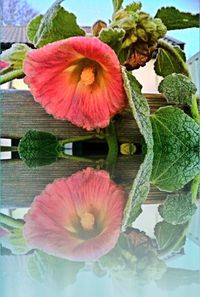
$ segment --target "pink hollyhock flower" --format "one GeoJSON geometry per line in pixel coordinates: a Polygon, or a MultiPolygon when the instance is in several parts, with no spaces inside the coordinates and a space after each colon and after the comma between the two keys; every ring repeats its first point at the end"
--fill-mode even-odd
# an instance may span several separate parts
{"type": "Polygon", "coordinates": [[[45,109],[49,113],[60,119],[66,119],[70,121],[74,124],[89,130],[106,127],[109,123],[111,117],[121,110],[126,105],[126,98],[123,86],[120,65],[117,57],[114,51],[107,45],[95,37],[73,37],[68,39],[55,42],[47,45],[42,48],[30,51],[28,53],[24,63],[24,71],[26,75],[25,81],[29,86],[36,101],[40,103],[45,109]]]}
{"type": "Polygon", "coordinates": [[[8,67],[9,65],[9,63],[2,60],[0,60],[0,70],[4,70],[3,69],[8,67]]]}
{"type": "Polygon", "coordinates": [[[119,237],[125,200],[124,193],[120,186],[111,181],[107,172],[103,170],[95,170],[91,168],[86,169],[78,172],[68,178],[61,178],[48,185],[42,193],[36,197],[29,212],[25,217],[24,235],[30,247],[42,250],[52,255],[76,261],[94,260],[109,252],[115,245],[119,237]]]}

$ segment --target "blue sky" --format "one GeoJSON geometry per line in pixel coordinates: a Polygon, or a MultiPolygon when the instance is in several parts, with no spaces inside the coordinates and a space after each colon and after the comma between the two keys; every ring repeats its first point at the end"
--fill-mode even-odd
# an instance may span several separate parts
{"type": "MultiPolygon", "coordinates": [[[[112,0],[102,0],[98,1],[90,0],[67,0],[63,2],[63,6],[68,10],[76,15],[78,23],[83,26],[92,25],[96,20],[101,19],[106,21],[111,18],[112,12],[112,0]]],[[[188,11],[194,13],[198,13],[200,9],[200,4],[199,0],[150,0],[141,0],[143,6],[143,10],[149,13],[153,16],[160,7],[165,6],[174,6],[179,9],[183,11],[188,11]]],[[[168,36],[169,35],[178,39],[186,43],[185,50],[188,58],[198,52],[200,47],[199,38],[199,29],[195,29],[177,30],[168,32],[168,36]]],[[[40,1],[36,0],[26,0],[33,8],[37,9],[40,13],[44,13],[55,0],[44,0],[40,1]]],[[[124,0],[124,4],[132,3],[134,1],[128,0],[124,0]]]]}

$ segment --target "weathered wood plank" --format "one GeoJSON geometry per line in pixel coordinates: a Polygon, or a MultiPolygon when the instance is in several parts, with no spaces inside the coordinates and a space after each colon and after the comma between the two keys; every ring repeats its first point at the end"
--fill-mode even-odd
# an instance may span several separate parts
{"type": "MultiPolygon", "coordinates": [[[[19,207],[29,207],[35,196],[39,194],[45,187],[48,183],[52,183],[56,178],[67,177],[76,172],[91,165],[86,163],[79,163],[67,160],[59,160],[54,164],[34,169],[30,169],[20,160],[1,161],[1,171],[2,175],[1,180],[2,187],[1,192],[0,207],[2,208],[6,207],[10,208],[19,207]]],[[[132,183],[138,171],[138,169],[142,161],[142,156],[125,157],[121,156],[118,161],[116,169],[116,182],[123,185],[128,193],[132,183]]],[[[147,203],[158,203],[166,197],[166,193],[162,193],[155,188],[152,188],[149,195],[147,203]]]]}
{"type": "MultiPolygon", "coordinates": [[[[11,138],[20,138],[30,129],[36,129],[54,133],[59,138],[65,138],[80,135],[85,135],[87,132],[82,129],[77,127],[66,121],[57,120],[47,114],[39,104],[35,102],[30,92],[22,90],[6,90],[2,92],[1,107],[1,136],[11,138]]],[[[116,122],[118,138],[120,142],[128,141],[135,142],[140,142],[142,138],[140,134],[136,123],[130,113],[125,111],[117,117],[117,122],[116,122]]],[[[162,95],[158,94],[146,94],[152,112],[154,111],[159,107],[167,105],[166,101],[162,95]]]]}

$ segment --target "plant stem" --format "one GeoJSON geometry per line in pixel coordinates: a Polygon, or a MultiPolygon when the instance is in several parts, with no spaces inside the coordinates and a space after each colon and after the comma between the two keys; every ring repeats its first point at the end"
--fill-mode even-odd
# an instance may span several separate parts
{"type": "Polygon", "coordinates": [[[18,147],[14,146],[0,146],[0,151],[3,152],[17,152],[18,151],[18,147]]]}
{"type": "Polygon", "coordinates": [[[24,225],[24,221],[17,219],[15,219],[11,217],[4,214],[0,213],[0,226],[1,224],[11,227],[18,228],[22,228],[24,225]]]}
{"type": "Polygon", "coordinates": [[[60,152],[58,157],[61,158],[62,158],[75,161],[82,162],[92,163],[96,165],[97,164],[101,161],[103,160],[96,160],[88,158],[82,157],[71,155],[65,154],[64,152],[60,152]]]}
{"type": "Polygon", "coordinates": [[[185,62],[179,54],[174,48],[174,47],[170,45],[162,40],[159,40],[158,43],[158,48],[161,48],[165,50],[170,53],[171,53],[171,54],[176,60],[176,61],[179,65],[182,70],[182,74],[183,74],[190,78],[190,74],[186,63],[185,62]]]}
{"type": "Polygon", "coordinates": [[[192,195],[192,202],[195,203],[198,197],[196,196],[198,196],[198,192],[200,181],[200,174],[198,174],[194,179],[192,183],[191,189],[192,195]]]}
{"type": "Polygon", "coordinates": [[[0,79],[0,84],[3,84],[17,78],[23,78],[25,76],[23,71],[20,69],[18,70],[14,70],[1,76],[0,79]]]}
{"type": "Polygon", "coordinates": [[[106,138],[109,150],[108,153],[106,160],[106,168],[109,172],[111,177],[113,177],[117,160],[118,154],[118,144],[116,132],[115,127],[113,122],[111,121],[110,125],[106,128],[106,138]]]}
{"type": "Polygon", "coordinates": [[[62,147],[63,146],[68,143],[72,143],[75,142],[88,140],[97,138],[98,139],[104,139],[105,137],[106,136],[102,135],[95,133],[97,134],[93,133],[95,134],[84,135],[82,136],[77,136],[63,140],[60,140],[59,143],[62,147]]]}

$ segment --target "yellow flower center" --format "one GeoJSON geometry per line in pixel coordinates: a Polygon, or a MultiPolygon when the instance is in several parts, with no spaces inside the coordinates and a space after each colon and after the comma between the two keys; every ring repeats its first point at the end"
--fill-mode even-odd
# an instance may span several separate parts
{"type": "Polygon", "coordinates": [[[81,216],[80,220],[81,226],[82,226],[84,230],[88,230],[88,231],[93,229],[95,223],[95,219],[93,214],[86,212],[81,216]]]}
{"type": "Polygon", "coordinates": [[[95,71],[94,67],[88,66],[90,67],[84,67],[83,69],[80,77],[82,82],[87,86],[88,86],[94,83],[95,79],[95,71]]]}

